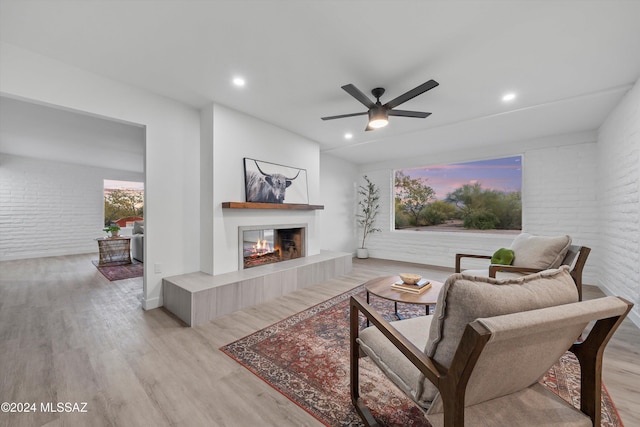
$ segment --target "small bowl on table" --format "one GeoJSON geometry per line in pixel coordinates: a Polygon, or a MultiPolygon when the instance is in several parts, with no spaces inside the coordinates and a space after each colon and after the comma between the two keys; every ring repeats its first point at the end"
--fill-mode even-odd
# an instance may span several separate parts
{"type": "Polygon", "coordinates": [[[407,273],[400,273],[399,276],[404,283],[407,284],[414,285],[418,283],[422,278],[422,276],[417,274],[407,273]]]}

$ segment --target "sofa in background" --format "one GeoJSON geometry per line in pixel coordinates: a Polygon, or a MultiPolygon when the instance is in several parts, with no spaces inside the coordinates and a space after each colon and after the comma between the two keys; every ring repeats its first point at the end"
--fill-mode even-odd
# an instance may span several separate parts
{"type": "Polygon", "coordinates": [[[132,258],[140,262],[144,262],[144,221],[136,221],[133,225],[133,231],[131,241],[131,254],[132,258]]]}

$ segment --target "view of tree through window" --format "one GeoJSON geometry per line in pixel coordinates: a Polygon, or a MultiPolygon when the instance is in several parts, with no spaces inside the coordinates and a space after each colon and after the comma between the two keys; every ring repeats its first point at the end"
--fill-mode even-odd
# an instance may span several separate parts
{"type": "Polygon", "coordinates": [[[522,220],[521,190],[522,184],[522,156],[514,156],[505,158],[400,170],[395,171],[395,229],[404,229],[447,231],[478,230],[521,230],[522,220]]]}
{"type": "MultiPolygon", "coordinates": [[[[134,218],[144,218],[144,184],[139,182],[104,180],[104,220],[105,226],[112,224],[121,219],[134,218]]],[[[128,221],[133,222],[134,220],[128,221]]]]}

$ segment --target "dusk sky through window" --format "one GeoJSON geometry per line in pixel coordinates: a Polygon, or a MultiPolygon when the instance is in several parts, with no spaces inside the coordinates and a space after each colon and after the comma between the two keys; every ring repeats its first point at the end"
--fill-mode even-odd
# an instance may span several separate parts
{"type": "Polygon", "coordinates": [[[137,190],[144,191],[144,182],[121,181],[113,180],[108,180],[104,179],[104,188],[113,190],[116,189],[137,190]]]}
{"type": "Polygon", "coordinates": [[[512,192],[521,191],[522,183],[522,156],[517,156],[510,157],[462,163],[432,166],[410,169],[402,169],[401,171],[412,178],[426,179],[426,184],[435,190],[435,198],[442,201],[450,193],[466,184],[480,183],[483,189],[490,189],[505,192],[512,192]]]}

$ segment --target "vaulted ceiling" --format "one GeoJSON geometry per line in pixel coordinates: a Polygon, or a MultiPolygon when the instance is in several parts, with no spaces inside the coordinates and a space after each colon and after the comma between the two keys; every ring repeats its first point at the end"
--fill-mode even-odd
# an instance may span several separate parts
{"type": "Polygon", "coordinates": [[[348,1],[293,1],[279,0],[247,1],[138,1],[0,0],[0,40],[180,101],[198,108],[215,101],[319,142],[321,150],[360,164],[391,159],[597,129],[612,109],[640,77],[640,24],[640,1],[348,1]],[[365,133],[366,116],[323,122],[319,117],[364,111],[365,107],[339,88],[350,82],[367,94],[378,85],[387,89],[382,103],[430,79],[438,80],[440,86],[402,105],[402,109],[433,112],[427,119],[391,117],[389,127],[365,133]],[[246,78],[246,86],[240,89],[230,84],[234,75],[246,78]],[[517,94],[516,100],[505,104],[500,98],[509,91],[517,94]],[[354,134],[351,140],[343,138],[346,132],[354,134]]]}

